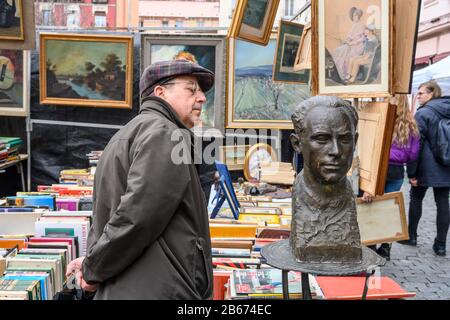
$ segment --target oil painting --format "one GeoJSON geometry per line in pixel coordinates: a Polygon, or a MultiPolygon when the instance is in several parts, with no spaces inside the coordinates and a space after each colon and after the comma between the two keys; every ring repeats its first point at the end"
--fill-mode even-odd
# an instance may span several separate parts
{"type": "Polygon", "coordinates": [[[23,13],[23,0],[0,0],[0,39],[15,40],[24,40],[23,13]]]}

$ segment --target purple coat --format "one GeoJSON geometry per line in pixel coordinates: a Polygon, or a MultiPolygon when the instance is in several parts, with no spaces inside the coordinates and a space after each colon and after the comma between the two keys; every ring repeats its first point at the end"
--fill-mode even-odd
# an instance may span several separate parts
{"type": "Polygon", "coordinates": [[[390,151],[389,164],[397,165],[401,165],[406,164],[417,159],[419,151],[420,145],[420,140],[418,136],[411,136],[409,140],[407,145],[403,147],[398,146],[395,142],[392,143],[390,151]]]}

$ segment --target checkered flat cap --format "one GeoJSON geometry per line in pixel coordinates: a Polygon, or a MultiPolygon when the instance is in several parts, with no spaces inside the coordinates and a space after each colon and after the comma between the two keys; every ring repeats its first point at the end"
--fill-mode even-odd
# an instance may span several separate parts
{"type": "Polygon", "coordinates": [[[197,77],[199,85],[203,92],[209,91],[214,86],[214,73],[211,71],[187,60],[181,59],[179,60],[163,61],[152,64],[145,69],[140,80],[140,93],[141,97],[150,96],[153,92],[155,87],[169,79],[173,79],[175,77],[185,75],[191,75],[197,77]]]}

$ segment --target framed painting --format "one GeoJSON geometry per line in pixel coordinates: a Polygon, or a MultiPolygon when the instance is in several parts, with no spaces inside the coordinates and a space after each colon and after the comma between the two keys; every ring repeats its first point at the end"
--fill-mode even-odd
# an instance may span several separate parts
{"type": "Polygon", "coordinates": [[[265,46],[269,41],[280,0],[241,0],[237,2],[230,27],[228,37],[238,38],[244,40],[265,46]]]}
{"type": "MultiPolygon", "coordinates": [[[[19,50],[34,50],[36,47],[36,35],[35,12],[35,1],[15,0],[14,4],[12,0],[0,1],[3,12],[5,11],[5,6],[6,4],[11,7],[15,4],[15,14],[12,22],[8,22],[7,15],[0,18],[3,22],[0,28],[0,49],[19,50]],[[21,27],[21,31],[19,31],[19,27],[17,26],[20,22],[21,27]]],[[[13,16],[9,13],[10,18],[13,16]]],[[[12,9],[6,9],[7,11],[12,9]]]]}
{"type": "Polygon", "coordinates": [[[225,37],[216,35],[212,36],[208,35],[201,36],[197,35],[177,35],[163,36],[157,35],[143,34],[141,38],[142,49],[141,56],[141,74],[148,65],[156,62],[180,58],[184,58],[193,61],[215,73],[215,85],[209,92],[205,93],[206,97],[206,102],[203,106],[201,117],[201,123],[195,127],[204,129],[213,128],[219,129],[222,135],[224,130],[224,125],[223,121],[224,117],[223,106],[225,103],[225,83],[224,68],[226,56],[226,44],[225,37]]]}
{"type": "Polygon", "coordinates": [[[24,29],[23,0],[0,0],[0,40],[24,40],[24,29]]]}
{"type": "Polygon", "coordinates": [[[309,84],[310,70],[295,71],[294,68],[296,56],[300,46],[304,25],[287,21],[281,20],[279,26],[279,30],[277,40],[278,40],[273,71],[273,81],[277,82],[309,84]]]}
{"type": "Polygon", "coordinates": [[[404,200],[402,191],[401,192],[387,193],[382,196],[375,197],[372,203],[366,203],[360,198],[357,199],[357,218],[360,230],[362,244],[367,246],[382,243],[387,243],[409,239],[408,228],[405,210],[404,200]]]}
{"type": "Polygon", "coordinates": [[[132,108],[133,36],[116,36],[69,34],[40,34],[40,104],[46,104],[80,106],[88,106],[110,108],[132,108]],[[71,56],[78,59],[67,59],[71,56]]]}
{"type": "Polygon", "coordinates": [[[281,129],[293,129],[291,117],[296,105],[312,96],[308,85],[285,83],[277,83],[272,81],[274,62],[274,57],[276,49],[276,38],[272,37],[266,47],[264,47],[238,39],[228,38],[228,57],[227,66],[228,72],[227,89],[226,128],[250,128],[281,129]]]}
{"type": "Polygon", "coordinates": [[[29,84],[30,82],[30,51],[12,50],[5,50],[0,50],[0,116],[26,116],[29,114],[30,92],[29,84]]]}
{"type": "Polygon", "coordinates": [[[392,92],[393,72],[393,50],[395,41],[394,30],[394,1],[388,0],[341,0],[337,6],[334,0],[314,0],[312,4],[313,40],[312,48],[313,60],[313,75],[312,82],[314,94],[323,95],[333,95],[352,98],[373,97],[383,97],[390,96],[392,92]]]}
{"type": "Polygon", "coordinates": [[[301,39],[299,48],[297,52],[293,69],[295,71],[299,71],[312,68],[311,45],[311,40],[312,42],[311,36],[312,32],[311,31],[311,25],[309,25],[304,28],[301,39]]]}

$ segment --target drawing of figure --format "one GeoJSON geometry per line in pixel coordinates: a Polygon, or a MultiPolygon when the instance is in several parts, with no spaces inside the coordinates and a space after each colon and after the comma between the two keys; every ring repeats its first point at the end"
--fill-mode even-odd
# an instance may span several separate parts
{"type": "Polygon", "coordinates": [[[371,64],[377,48],[380,43],[375,33],[375,28],[373,24],[367,26],[364,33],[366,38],[364,42],[364,50],[362,55],[351,59],[349,68],[350,72],[346,80],[350,83],[356,82],[355,81],[361,66],[369,65],[371,64]]]}
{"type": "Polygon", "coordinates": [[[334,60],[336,67],[338,73],[341,79],[348,79],[350,70],[350,62],[352,58],[359,56],[363,53],[364,49],[364,43],[365,37],[364,33],[365,29],[365,24],[361,19],[363,12],[360,8],[352,7],[349,13],[350,19],[354,22],[349,32],[347,33],[346,38],[341,46],[337,47],[331,54],[334,60]]]}

